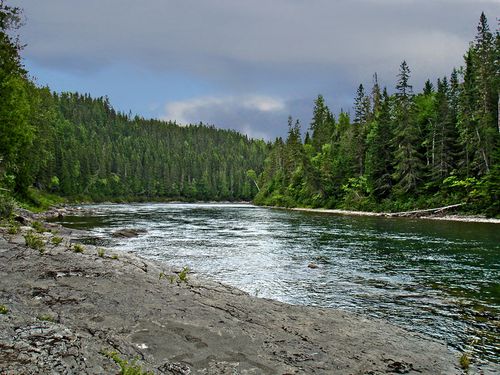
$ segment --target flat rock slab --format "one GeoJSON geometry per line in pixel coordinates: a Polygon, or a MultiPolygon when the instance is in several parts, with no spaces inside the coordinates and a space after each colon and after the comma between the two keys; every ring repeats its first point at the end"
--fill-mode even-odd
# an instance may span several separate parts
{"type": "Polygon", "coordinates": [[[186,284],[167,266],[147,261],[132,255],[108,250],[99,256],[95,248],[86,245],[84,253],[74,253],[64,243],[57,246],[47,245],[45,253],[25,247],[20,240],[22,233],[16,236],[4,235],[5,239],[0,241],[0,304],[7,306],[10,312],[0,316],[0,373],[46,374],[91,374],[118,373],[119,367],[103,353],[115,351],[124,359],[138,358],[138,365],[156,374],[425,374],[459,374],[457,354],[452,352],[444,345],[421,335],[403,330],[386,322],[336,310],[289,305],[270,300],[255,298],[232,287],[190,276],[186,284]]]}

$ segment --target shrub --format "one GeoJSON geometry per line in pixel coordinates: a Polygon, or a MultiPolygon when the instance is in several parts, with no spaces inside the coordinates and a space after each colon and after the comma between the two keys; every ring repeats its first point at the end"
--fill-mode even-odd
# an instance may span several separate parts
{"type": "Polygon", "coordinates": [[[111,258],[115,260],[118,260],[119,258],[117,254],[113,254],[111,258]]]}
{"type": "Polygon", "coordinates": [[[5,305],[0,305],[0,314],[6,314],[10,311],[9,310],[5,305]]]}

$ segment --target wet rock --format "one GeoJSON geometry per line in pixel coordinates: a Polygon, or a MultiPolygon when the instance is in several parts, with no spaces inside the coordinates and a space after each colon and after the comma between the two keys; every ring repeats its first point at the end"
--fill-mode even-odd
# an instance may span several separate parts
{"type": "Polygon", "coordinates": [[[315,263],[312,262],[308,264],[308,268],[313,269],[317,269],[318,267],[319,266],[315,263]]]}
{"type": "Polygon", "coordinates": [[[114,232],[112,234],[113,237],[122,238],[129,238],[136,237],[147,232],[147,231],[143,229],[138,229],[131,228],[127,229],[121,229],[114,232]]]}
{"type": "MultiPolygon", "coordinates": [[[[156,373],[180,375],[195,374],[349,374],[386,373],[459,374],[457,357],[442,344],[425,337],[413,334],[385,322],[331,309],[322,309],[289,305],[270,300],[256,298],[231,287],[192,275],[187,283],[172,283],[166,278],[159,278],[159,274],[176,275],[168,265],[149,261],[128,253],[120,253],[116,259],[110,256],[98,257],[94,246],[88,244],[84,253],[74,253],[64,246],[48,248],[45,255],[24,246],[22,234],[30,228],[21,227],[18,243],[0,240],[0,302],[9,308],[9,314],[0,315],[0,374],[115,374],[120,371],[115,362],[103,353],[114,352],[130,363],[136,358],[144,371],[156,369],[156,373]],[[50,316],[52,321],[41,320],[41,316],[50,316]]],[[[59,234],[67,242],[80,239],[67,236],[89,236],[62,228],[59,234]]]]}

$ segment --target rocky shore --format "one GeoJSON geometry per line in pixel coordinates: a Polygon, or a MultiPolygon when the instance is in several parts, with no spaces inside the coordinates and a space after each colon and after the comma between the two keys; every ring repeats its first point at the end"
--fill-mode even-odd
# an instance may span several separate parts
{"type": "Polygon", "coordinates": [[[389,323],[337,310],[295,306],[253,297],[236,289],[172,269],[166,265],[145,260],[131,254],[77,244],[82,233],[45,223],[34,231],[30,224],[31,218],[25,218],[19,228],[3,227],[0,232],[0,374],[118,374],[122,368],[136,367],[154,374],[397,374],[461,374],[458,364],[459,354],[451,351],[443,344],[421,335],[403,330],[389,323]]]}

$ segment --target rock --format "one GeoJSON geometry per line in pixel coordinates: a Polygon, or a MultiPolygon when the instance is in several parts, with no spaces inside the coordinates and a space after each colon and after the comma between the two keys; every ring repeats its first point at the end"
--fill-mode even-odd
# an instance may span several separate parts
{"type": "Polygon", "coordinates": [[[143,229],[126,228],[115,231],[112,235],[113,237],[124,238],[130,238],[139,236],[141,234],[147,233],[147,231],[143,229]]]}
{"type": "MultiPolygon", "coordinates": [[[[0,316],[0,374],[115,374],[119,372],[118,366],[106,353],[116,352],[120,358],[130,363],[136,358],[143,371],[157,370],[158,374],[182,375],[193,374],[217,375],[230,374],[353,374],[384,373],[459,374],[457,356],[443,344],[422,335],[416,335],[381,320],[371,319],[337,310],[288,305],[272,300],[256,298],[231,287],[192,275],[189,284],[173,282],[158,276],[162,272],[175,275],[167,265],[143,259],[132,254],[120,253],[119,259],[97,256],[95,247],[87,244],[85,253],[75,253],[64,246],[49,248],[44,256],[20,243],[0,242],[0,303],[9,308],[9,314],[0,316]],[[54,317],[54,321],[41,321],[38,317],[48,314],[54,317]]],[[[79,237],[68,238],[69,231],[62,228],[59,234],[65,242],[87,236],[85,232],[75,232],[79,237]]],[[[119,235],[138,235],[144,231],[127,229],[118,231],[119,235]]],[[[314,262],[309,267],[318,267],[314,262]]]]}
{"type": "Polygon", "coordinates": [[[312,262],[308,264],[308,268],[314,269],[318,268],[318,265],[315,263],[312,262]]]}

